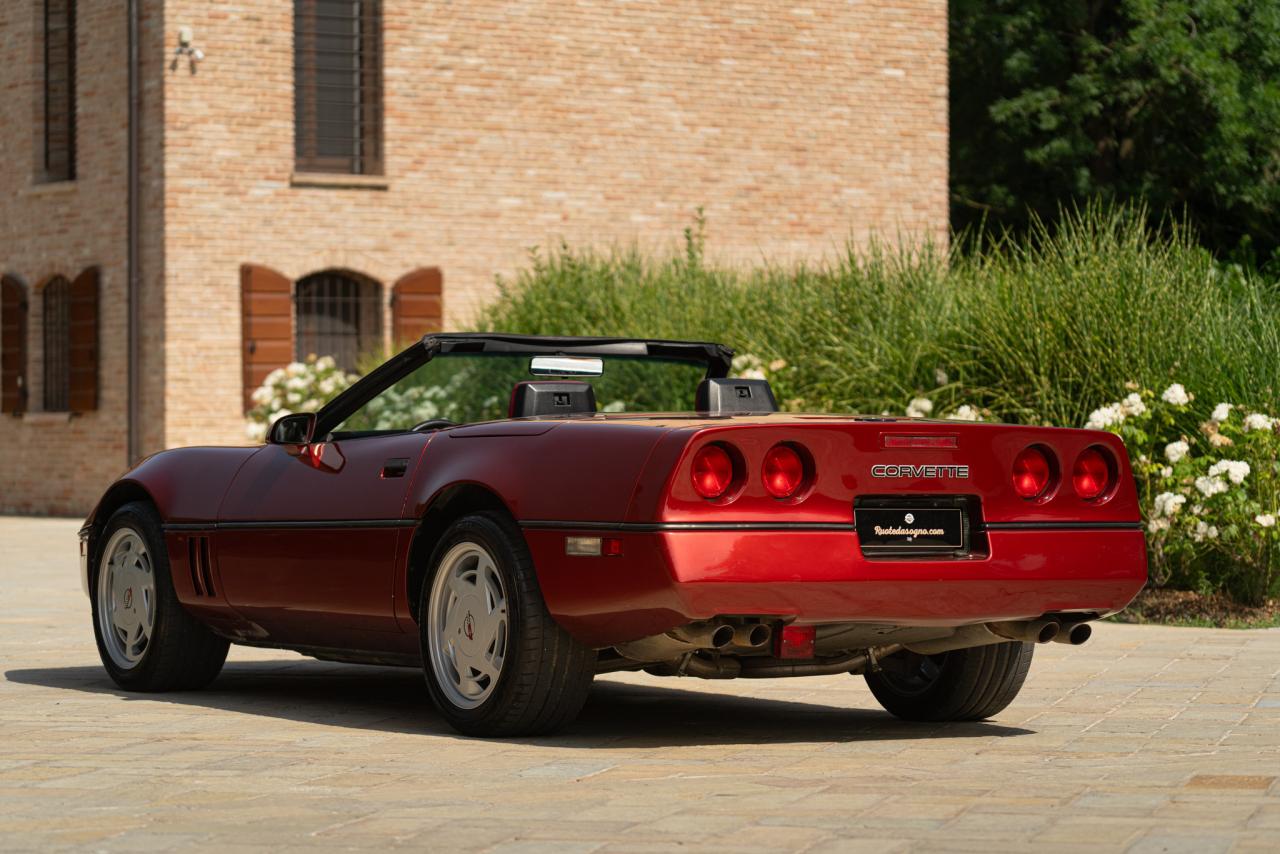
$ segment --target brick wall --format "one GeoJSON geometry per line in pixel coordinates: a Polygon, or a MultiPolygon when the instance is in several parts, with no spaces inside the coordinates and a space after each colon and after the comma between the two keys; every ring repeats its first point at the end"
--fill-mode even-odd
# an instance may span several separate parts
{"type": "MultiPolygon", "coordinates": [[[[152,149],[150,272],[163,263],[163,280],[149,281],[151,412],[149,446],[242,442],[239,267],[245,262],[265,264],[295,279],[326,267],[353,269],[389,285],[414,267],[437,266],[443,270],[448,327],[462,329],[492,292],[493,276],[518,269],[534,245],[630,242],[666,249],[702,205],[709,220],[709,256],[721,261],[792,260],[836,253],[847,238],[947,236],[946,7],[944,0],[785,3],[666,0],[539,2],[384,0],[386,181],[380,188],[304,186],[293,178],[292,3],[281,0],[164,0],[163,39],[147,77],[149,110],[163,110],[163,151],[152,149]],[[167,67],[179,26],[191,26],[205,58],[193,75],[185,63],[167,67]]],[[[86,161],[75,190],[29,190],[29,171],[3,165],[5,227],[22,236],[22,249],[0,255],[0,266],[31,281],[68,252],[55,233],[63,229],[104,267],[110,293],[104,318],[104,364],[112,365],[98,421],[112,420],[110,430],[59,424],[57,437],[35,440],[26,424],[4,424],[1,435],[62,448],[73,431],[100,432],[110,461],[76,502],[122,465],[122,322],[124,65],[119,59],[124,14],[112,12],[98,29],[81,67],[82,158],[93,121],[104,140],[101,165],[86,161]],[[79,210],[37,238],[11,212],[46,200],[58,210],[79,210]]],[[[30,56],[35,4],[14,0],[0,33],[7,55],[30,56]]],[[[0,68],[6,98],[4,118],[22,125],[32,113],[29,69],[0,68]]],[[[27,480],[16,491],[27,504],[0,501],[0,507],[39,506],[48,494],[27,480]]],[[[81,9],[103,15],[111,0],[81,0],[81,9]]]]}
{"type": "MultiPolygon", "coordinates": [[[[37,0],[8,0],[0,5],[0,84],[0,127],[22,130],[0,134],[0,270],[26,284],[28,304],[28,413],[20,418],[0,414],[0,512],[84,513],[126,465],[126,137],[127,113],[126,20],[119,0],[79,0],[77,62],[77,180],[39,184],[43,91],[42,3],[37,0]],[[40,413],[42,393],[42,285],[56,274],[72,278],[92,264],[101,268],[99,409],[82,415],[40,413]]],[[[162,443],[162,398],[156,376],[163,361],[163,332],[157,307],[162,297],[159,239],[144,244],[149,309],[142,364],[152,378],[145,397],[148,428],[143,441],[153,448],[162,443]]],[[[144,60],[154,68],[162,50],[159,3],[148,3],[144,15],[144,60]]],[[[160,113],[156,78],[147,91],[150,107],[146,115],[149,163],[157,163],[160,113]]],[[[162,204],[158,170],[148,169],[146,206],[148,231],[158,236],[162,204]]]]}

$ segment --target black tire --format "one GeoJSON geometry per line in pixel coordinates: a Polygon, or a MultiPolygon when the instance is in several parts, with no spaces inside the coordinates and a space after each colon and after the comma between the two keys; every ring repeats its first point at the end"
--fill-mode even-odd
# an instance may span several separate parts
{"type": "Polygon", "coordinates": [[[209,684],[220,672],[228,652],[229,642],[215,634],[185,611],[175,593],[160,517],[148,502],[130,502],[111,515],[96,545],[90,569],[90,589],[94,634],[101,660],[112,680],[120,687],[132,691],[157,692],[200,689],[209,684]],[[123,667],[112,658],[103,635],[99,582],[107,547],[116,533],[127,528],[137,534],[145,545],[149,557],[154,586],[154,616],[152,632],[139,660],[130,667],[123,667]]]}
{"type": "Polygon", "coordinates": [[[909,652],[903,652],[885,659],[880,670],[865,674],[867,684],[879,703],[890,713],[904,720],[917,721],[975,721],[992,717],[1007,707],[1017,695],[1023,685],[1032,660],[1035,645],[1030,643],[1008,642],[952,651],[940,655],[924,656],[909,652]]]}
{"type": "Polygon", "coordinates": [[[594,675],[596,653],[570,636],[550,615],[541,594],[532,560],[521,532],[508,517],[494,513],[479,513],[458,519],[448,529],[433,553],[419,603],[419,631],[427,686],[437,709],[453,728],[466,735],[486,737],[515,737],[550,733],[575,720],[586,700],[594,675]],[[506,602],[505,650],[499,674],[482,700],[472,708],[461,707],[441,683],[450,673],[438,674],[436,668],[448,669],[449,663],[434,661],[429,636],[433,622],[431,596],[446,557],[466,544],[479,545],[489,554],[502,583],[506,602]]]}

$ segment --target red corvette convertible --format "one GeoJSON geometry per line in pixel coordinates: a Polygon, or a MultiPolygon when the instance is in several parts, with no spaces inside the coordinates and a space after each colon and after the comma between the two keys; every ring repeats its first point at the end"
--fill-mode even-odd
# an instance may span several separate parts
{"type": "Polygon", "coordinates": [[[904,418],[779,413],[766,381],[730,378],[732,350],[711,343],[479,334],[431,334],[358,381],[317,412],[282,416],[262,447],[176,449],[151,456],[110,487],[81,530],[82,567],[101,659],[112,679],[126,690],[198,689],[217,677],[231,643],[290,649],[326,660],[423,667],[431,695],[445,718],[464,734],[508,736],[552,731],[576,717],[596,673],[627,670],[707,678],[861,674],[886,710],[910,720],[973,720],[995,715],[1023,685],[1036,643],[1087,641],[1091,622],[1125,607],[1146,579],[1145,546],[1135,488],[1122,442],[1110,433],[904,418]]]}

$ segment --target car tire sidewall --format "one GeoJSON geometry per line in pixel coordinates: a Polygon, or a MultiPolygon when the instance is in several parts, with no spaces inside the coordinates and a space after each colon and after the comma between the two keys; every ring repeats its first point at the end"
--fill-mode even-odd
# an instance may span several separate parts
{"type": "Polygon", "coordinates": [[[90,563],[89,585],[94,636],[102,663],[115,682],[125,688],[142,687],[150,683],[159,653],[168,633],[168,624],[174,617],[174,610],[180,608],[173,586],[166,546],[159,520],[151,509],[144,504],[132,503],[123,506],[110,517],[99,539],[90,563]],[[102,633],[99,614],[100,608],[98,582],[106,547],[115,533],[126,527],[130,528],[142,538],[149,554],[155,587],[155,614],[151,639],[139,663],[134,667],[125,669],[118,666],[108,651],[102,633]]]}
{"type": "Polygon", "coordinates": [[[514,563],[517,558],[512,544],[503,531],[493,520],[480,516],[469,516],[456,522],[437,545],[430,559],[431,570],[422,587],[419,604],[419,640],[428,690],[435,706],[450,722],[479,724],[503,711],[507,706],[514,680],[513,671],[518,668],[521,657],[523,608],[514,563]],[[503,583],[507,607],[507,647],[504,657],[504,665],[490,694],[482,703],[473,708],[461,708],[453,703],[439,685],[429,645],[431,592],[443,558],[453,547],[465,542],[471,542],[484,548],[492,558],[503,583]]]}

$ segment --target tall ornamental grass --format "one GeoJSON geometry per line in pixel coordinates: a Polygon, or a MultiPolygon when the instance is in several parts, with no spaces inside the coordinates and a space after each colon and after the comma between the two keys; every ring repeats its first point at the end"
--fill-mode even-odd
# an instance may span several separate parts
{"type": "Polygon", "coordinates": [[[1217,263],[1177,225],[1153,232],[1140,209],[1094,207],[1064,216],[1052,231],[1038,226],[1027,238],[960,242],[948,252],[929,245],[898,250],[875,244],[820,263],[747,268],[712,265],[704,260],[701,225],[686,231],[684,251],[657,256],[632,247],[601,251],[564,246],[531,255],[529,266],[499,284],[502,296],[477,319],[480,328],[535,334],[628,335],[717,340],[767,365],[786,365],[767,374],[790,409],[902,413],[913,399],[927,399],[935,415],[965,405],[1010,422],[1078,426],[1129,382],[1152,388],[1179,381],[1207,398],[1267,403],[1280,393],[1280,288],[1256,275],[1217,263]]]}

